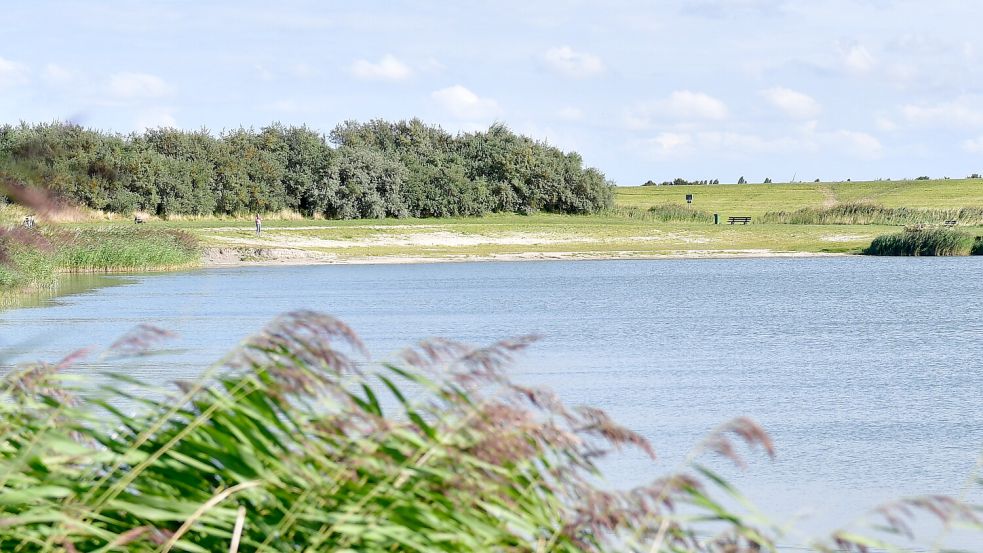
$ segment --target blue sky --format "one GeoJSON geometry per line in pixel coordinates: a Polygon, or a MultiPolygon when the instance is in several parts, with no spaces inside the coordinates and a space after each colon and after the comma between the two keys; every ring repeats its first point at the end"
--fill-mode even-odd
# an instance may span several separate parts
{"type": "Polygon", "coordinates": [[[71,119],[96,128],[127,132],[150,126],[221,129],[273,122],[304,123],[326,132],[343,119],[419,117],[453,131],[480,129],[495,121],[561,147],[576,150],[621,186],[674,178],[735,180],[814,180],[963,176],[983,168],[983,2],[903,0],[687,0],[579,2],[493,2],[113,1],[57,2],[5,2],[0,24],[0,122],[71,119]]]}

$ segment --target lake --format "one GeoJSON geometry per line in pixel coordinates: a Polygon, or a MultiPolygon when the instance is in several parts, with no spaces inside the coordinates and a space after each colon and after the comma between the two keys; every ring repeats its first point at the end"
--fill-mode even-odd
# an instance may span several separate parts
{"type": "MultiPolygon", "coordinates": [[[[983,447],[983,258],[892,258],[840,257],[799,259],[666,260],[261,267],[204,270],[179,273],[109,277],[111,284],[0,314],[0,344],[7,357],[55,359],[83,345],[105,346],[138,323],[149,322],[180,333],[168,356],[139,359],[126,367],[129,373],[156,384],[195,376],[209,363],[281,312],[304,307],[334,314],[355,328],[378,359],[423,338],[437,336],[481,344],[518,334],[539,333],[544,337],[514,368],[521,381],[552,386],[568,403],[596,405],[653,441],[660,458],[654,465],[633,453],[605,463],[612,483],[621,486],[643,482],[673,469],[698,440],[718,424],[740,414],[752,416],[772,434],[779,457],[771,462],[752,451],[748,471],[725,471],[767,514],[782,519],[802,513],[807,530],[831,529],[855,518],[863,509],[900,496],[927,493],[960,494],[983,447]]],[[[968,497],[981,501],[979,486],[968,497]]],[[[97,361],[84,370],[100,370],[97,361]]]]}

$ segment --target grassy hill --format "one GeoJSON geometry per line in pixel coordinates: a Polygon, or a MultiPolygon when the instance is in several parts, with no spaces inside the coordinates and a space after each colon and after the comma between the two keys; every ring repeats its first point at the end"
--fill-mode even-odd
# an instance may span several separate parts
{"type": "Polygon", "coordinates": [[[616,202],[617,206],[646,208],[667,203],[685,204],[685,194],[694,194],[693,208],[718,213],[723,217],[734,215],[758,216],[770,211],[793,211],[798,209],[830,207],[840,203],[867,202],[889,207],[926,208],[955,208],[983,206],[983,179],[952,179],[942,180],[880,181],[821,183],[778,183],[770,184],[620,187],[616,189],[616,202]]]}

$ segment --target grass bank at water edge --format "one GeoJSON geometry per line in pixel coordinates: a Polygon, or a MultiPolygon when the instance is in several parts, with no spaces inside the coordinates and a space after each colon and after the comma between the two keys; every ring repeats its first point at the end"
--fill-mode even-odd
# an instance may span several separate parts
{"type": "Polygon", "coordinates": [[[98,229],[53,230],[47,229],[8,231],[0,237],[0,291],[8,291],[49,287],[55,284],[57,273],[106,272],[160,270],[192,266],[200,263],[201,250],[197,239],[190,234],[180,230],[110,227],[98,229]]]}

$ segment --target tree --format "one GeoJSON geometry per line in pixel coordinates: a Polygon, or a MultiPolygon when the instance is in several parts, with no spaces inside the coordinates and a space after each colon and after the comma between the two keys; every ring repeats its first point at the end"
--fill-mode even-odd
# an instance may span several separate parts
{"type": "Polygon", "coordinates": [[[164,127],[126,136],[100,132],[69,123],[0,125],[0,163],[18,167],[59,197],[91,208],[126,213],[141,209],[163,216],[178,214],[238,214],[289,209],[310,217],[316,214],[341,217],[480,215],[491,211],[522,212],[593,213],[613,206],[613,185],[598,170],[585,167],[581,156],[514,133],[502,124],[493,125],[487,131],[455,135],[416,119],[394,122],[378,119],[364,123],[345,121],[325,136],[305,126],[269,125],[259,130],[240,128],[214,136],[205,128],[193,132],[164,127]]]}
{"type": "Polygon", "coordinates": [[[406,177],[406,168],[399,162],[378,151],[365,148],[354,148],[345,146],[339,149],[337,162],[327,180],[327,201],[324,212],[326,216],[344,219],[396,217],[406,217],[407,211],[400,192],[406,177]]]}

